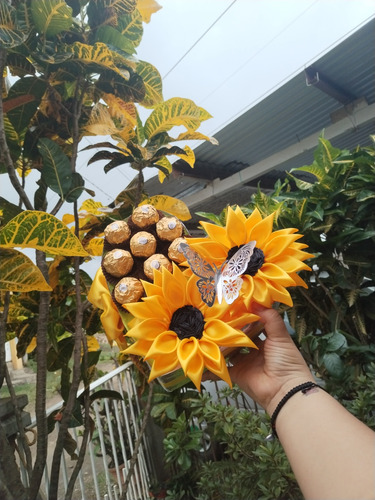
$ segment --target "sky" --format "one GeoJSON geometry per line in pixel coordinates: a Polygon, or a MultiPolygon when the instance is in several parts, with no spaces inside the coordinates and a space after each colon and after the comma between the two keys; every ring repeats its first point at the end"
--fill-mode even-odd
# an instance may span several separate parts
{"type": "MultiPolygon", "coordinates": [[[[208,135],[213,135],[332,48],[375,15],[375,0],[158,0],[161,9],[153,15],[149,24],[144,24],[144,34],[136,55],[140,59],[153,64],[163,77],[163,93],[165,101],[173,96],[192,99],[196,104],[205,108],[213,117],[202,124],[199,130],[208,135]]],[[[96,151],[79,153],[78,172],[85,178],[86,186],[96,192],[95,200],[107,206],[124,189],[136,173],[128,166],[119,167],[104,175],[102,161],[87,166],[87,161],[96,151]]],[[[2,175],[0,179],[0,195],[15,203],[19,202],[6,176],[2,175]]],[[[35,193],[37,176],[32,174],[27,178],[31,193],[35,193]]],[[[49,199],[49,210],[58,202],[58,195],[52,192],[49,199]]],[[[57,217],[73,211],[72,204],[65,204],[57,217]]],[[[90,195],[83,195],[79,200],[81,204],[90,195]]],[[[82,148],[89,144],[85,138],[82,142],[82,148]]],[[[149,172],[147,177],[157,174],[154,170],[149,172]]],[[[95,138],[96,143],[104,138],[95,138]]]]}
{"type": "MultiPolygon", "coordinates": [[[[144,33],[141,44],[137,49],[137,57],[153,64],[159,71],[163,79],[163,94],[165,100],[174,97],[190,98],[214,117],[202,123],[199,131],[211,136],[235,119],[353,32],[375,15],[375,2],[371,0],[157,0],[162,9],[152,15],[150,23],[144,25],[144,33]]],[[[79,172],[88,180],[91,176],[92,188],[97,193],[97,197],[103,204],[110,203],[134,176],[134,172],[128,165],[104,174],[102,161],[86,167],[87,157],[83,153],[79,172]]],[[[146,178],[158,174],[154,168],[146,171],[146,178]]],[[[188,143],[193,148],[200,143],[188,143]]],[[[140,115],[145,119],[147,112],[140,115]]]]}

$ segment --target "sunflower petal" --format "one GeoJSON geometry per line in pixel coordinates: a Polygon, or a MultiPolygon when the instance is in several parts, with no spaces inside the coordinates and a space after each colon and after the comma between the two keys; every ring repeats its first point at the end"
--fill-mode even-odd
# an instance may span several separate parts
{"type": "Polygon", "coordinates": [[[214,342],[220,346],[233,346],[254,347],[255,345],[244,333],[231,327],[231,326],[218,319],[212,319],[208,321],[207,320],[204,332],[204,335],[205,338],[214,342]]]}
{"type": "Polygon", "coordinates": [[[186,287],[187,277],[183,275],[180,271],[176,271],[172,274],[164,267],[162,273],[163,277],[163,283],[162,288],[165,302],[171,305],[170,306],[171,310],[175,310],[185,305],[186,303],[186,296],[185,291],[186,287]]]}
{"type": "Polygon", "coordinates": [[[144,359],[155,359],[160,356],[168,355],[173,353],[176,357],[176,350],[179,343],[179,340],[175,332],[168,330],[161,333],[156,337],[146,355],[144,359]]]}
{"type": "Polygon", "coordinates": [[[169,325],[153,318],[151,319],[147,319],[140,322],[128,331],[127,336],[137,339],[141,340],[141,339],[153,342],[157,336],[162,333],[168,330],[169,325]]]}
{"type": "Polygon", "coordinates": [[[258,270],[257,274],[256,279],[260,278],[272,282],[276,282],[283,286],[293,286],[294,284],[293,280],[289,276],[282,268],[274,264],[270,263],[265,263],[262,268],[258,270]]]}
{"type": "Polygon", "coordinates": [[[228,240],[225,227],[223,227],[213,224],[201,221],[200,222],[200,223],[206,232],[209,237],[210,238],[215,241],[222,244],[224,246],[230,248],[231,245],[229,240],[228,240]]]}
{"type": "Polygon", "coordinates": [[[237,213],[230,207],[228,207],[228,211],[226,227],[227,238],[230,242],[229,247],[230,248],[241,245],[247,243],[246,238],[247,237],[246,232],[245,220],[243,218],[243,213],[241,217],[237,211],[237,213]]]}
{"type": "Polygon", "coordinates": [[[252,228],[250,236],[250,240],[256,240],[256,247],[263,249],[264,246],[272,232],[273,224],[274,214],[272,213],[264,219],[259,222],[252,228]]]}
{"type": "Polygon", "coordinates": [[[129,346],[124,350],[122,352],[126,354],[134,354],[140,356],[145,356],[149,349],[151,345],[151,342],[144,340],[139,340],[129,346]]]}
{"type": "Polygon", "coordinates": [[[126,304],[126,309],[135,317],[143,319],[156,318],[163,321],[168,321],[171,316],[171,310],[166,302],[163,297],[159,296],[153,296],[149,297],[145,297],[142,302],[130,303],[126,304]]]}
{"type": "Polygon", "coordinates": [[[200,351],[199,344],[198,340],[194,337],[190,337],[189,339],[184,339],[179,343],[177,351],[178,358],[182,368],[186,376],[189,377],[199,391],[200,391],[201,380],[204,367],[203,357],[200,351]]]}
{"type": "Polygon", "coordinates": [[[200,348],[203,355],[205,367],[211,372],[218,376],[226,382],[227,382],[230,387],[232,387],[232,383],[230,377],[225,361],[224,357],[221,352],[219,348],[215,343],[208,340],[201,339],[200,344],[200,348]]]}
{"type": "Polygon", "coordinates": [[[148,381],[151,381],[156,378],[164,375],[173,371],[180,366],[176,357],[174,353],[169,354],[164,354],[155,358],[154,360],[150,361],[151,366],[151,370],[148,381]]]}

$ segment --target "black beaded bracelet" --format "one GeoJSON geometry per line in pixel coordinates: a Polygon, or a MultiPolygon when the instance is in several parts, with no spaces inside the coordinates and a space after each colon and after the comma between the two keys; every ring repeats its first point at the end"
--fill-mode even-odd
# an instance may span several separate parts
{"type": "Polygon", "coordinates": [[[314,387],[320,387],[319,385],[313,382],[309,381],[299,385],[291,389],[281,400],[278,404],[271,417],[271,423],[272,433],[265,439],[270,440],[278,437],[276,430],[276,419],[278,415],[282,408],[289,399],[298,392],[302,392],[304,394],[309,390],[314,387]]]}

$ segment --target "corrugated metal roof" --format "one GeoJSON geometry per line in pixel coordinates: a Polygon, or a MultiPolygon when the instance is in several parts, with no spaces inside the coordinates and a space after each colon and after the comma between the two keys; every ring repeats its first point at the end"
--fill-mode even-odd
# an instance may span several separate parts
{"type": "MultiPolygon", "coordinates": [[[[351,104],[345,108],[342,103],[312,85],[307,86],[305,71],[301,72],[214,135],[219,142],[218,147],[206,142],[195,148],[196,166],[193,170],[180,160],[174,164],[174,172],[161,186],[154,178],[146,182],[146,189],[150,195],[160,193],[185,199],[192,191],[202,189],[214,178],[224,179],[237,171],[258,163],[294,145],[332,125],[333,121],[338,121],[337,114],[341,111],[351,111],[351,104]]],[[[359,101],[359,107],[375,104],[375,20],[371,20],[360,29],[310,65],[313,71],[318,72],[320,79],[326,81],[359,101]]],[[[353,127],[349,130],[338,134],[330,139],[333,145],[340,148],[352,149],[358,145],[364,146],[370,144],[369,136],[375,132],[375,117],[373,117],[358,126],[353,120],[353,127]]],[[[255,187],[259,181],[267,188],[283,171],[299,166],[312,163],[315,146],[274,166],[273,170],[255,178],[247,184],[255,187]]],[[[202,192],[202,200],[194,204],[193,210],[219,211],[229,203],[244,203],[242,195],[249,200],[251,193],[248,186],[237,186],[233,193],[229,191],[221,197],[208,197],[202,192]]]]}

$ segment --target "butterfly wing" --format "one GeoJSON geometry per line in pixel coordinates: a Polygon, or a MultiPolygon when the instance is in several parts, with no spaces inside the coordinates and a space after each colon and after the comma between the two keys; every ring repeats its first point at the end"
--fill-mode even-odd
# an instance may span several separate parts
{"type": "Polygon", "coordinates": [[[256,243],[255,241],[251,241],[239,249],[224,266],[221,273],[219,275],[217,282],[217,295],[219,303],[221,303],[223,297],[228,304],[232,304],[239,295],[243,282],[241,275],[245,272],[254,250],[256,243]]]}
{"type": "Polygon", "coordinates": [[[210,307],[212,307],[214,303],[216,295],[216,291],[215,280],[214,278],[200,278],[197,282],[197,286],[201,296],[202,300],[210,307]]]}
{"type": "Polygon", "coordinates": [[[194,250],[186,243],[180,243],[179,247],[180,247],[188,263],[194,274],[201,278],[214,278],[215,272],[212,266],[205,260],[194,250]]]}
{"type": "Polygon", "coordinates": [[[237,277],[242,275],[245,271],[248,265],[256,245],[256,241],[250,241],[250,242],[242,246],[229,260],[225,265],[222,271],[222,274],[227,277],[237,277]]]}
{"type": "Polygon", "coordinates": [[[220,275],[218,280],[217,287],[217,292],[218,302],[221,304],[223,296],[227,304],[231,304],[236,300],[239,295],[243,282],[242,278],[238,277],[225,277],[222,275],[220,275]]]}
{"type": "Polygon", "coordinates": [[[199,255],[196,251],[189,247],[189,245],[184,243],[180,243],[180,247],[188,263],[194,274],[200,278],[197,282],[197,286],[203,301],[210,307],[214,304],[216,293],[216,273],[212,266],[199,255]]]}

